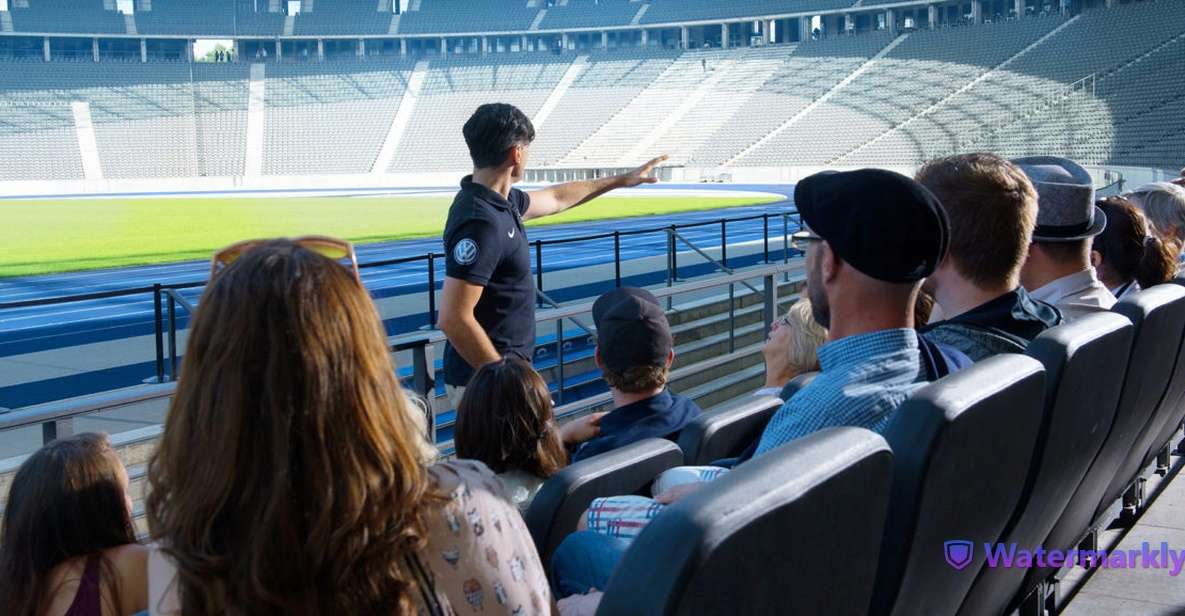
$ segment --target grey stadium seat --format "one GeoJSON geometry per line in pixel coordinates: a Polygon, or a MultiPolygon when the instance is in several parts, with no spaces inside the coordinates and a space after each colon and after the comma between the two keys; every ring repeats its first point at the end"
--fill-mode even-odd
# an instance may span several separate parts
{"type": "Polygon", "coordinates": [[[680,432],[677,442],[684,454],[684,463],[690,465],[703,465],[715,460],[737,456],[759,438],[770,418],[783,404],[782,399],[774,396],[746,398],[739,402],[705,412],[698,416],[680,432]]]}
{"type": "MultiPolygon", "coordinates": [[[[1034,453],[1021,497],[1000,542],[1024,549],[1036,549],[1052,530],[1109,433],[1116,411],[1131,350],[1133,331],[1131,322],[1120,314],[1100,312],[1048,330],[1040,335],[1030,345],[1025,353],[1043,363],[1046,373],[1044,407],[1034,453]]],[[[1014,603],[1013,599],[1031,589],[1024,587],[1025,570],[1020,568],[985,568],[979,573],[960,610],[963,615],[999,614],[1014,603]]]]}
{"type": "Polygon", "coordinates": [[[630,547],[609,582],[597,614],[619,616],[814,614],[851,616],[864,615],[870,597],[888,497],[893,455],[882,437],[860,428],[833,428],[797,439],[746,463],[702,489],[675,503],[651,522],[630,547]]]}
{"type": "MultiPolygon", "coordinates": [[[[1141,428],[1148,420],[1167,387],[1173,368],[1179,341],[1164,332],[1182,331],[1185,326],[1185,289],[1162,285],[1125,298],[1112,309],[1132,321],[1134,334],[1132,348],[1115,417],[1106,439],[1068,505],[1042,545],[1047,549],[1071,549],[1091,527],[1103,495],[1141,428]]],[[[1031,588],[1055,570],[1035,568],[1029,572],[1025,586],[1031,588]]]]}
{"type": "Polygon", "coordinates": [[[981,545],[999,539],[1019,499],[1036,441],[1044,397],[1044,369],[1038,361],[1024,355],[1007,354],[988,358],[922,388],[898,409],[885,434],[895,456],[893,484],[871,615],[955,614],[985,560],[981,545]],[[944,561],[944,543],[953,540],[971,541],[977,548],[963,570],[956,570],[944,561]]]}
{"type": "MultiPolygon", "coordinates": [[[[1159,401],[1157,407],[1139,431],[1131,448],[1127,453],[1116,474],[1112,479],[1096,512],[1096,518],[1100,515],[1131,485],[1147,462],[1156,439],[1168,422],[1185,391],[1185,345],[1182,341],[1185,324],[1160,330],[1160,335],[1171,338],[1177,346],[1174,357],[1173,370],[1168,387],[1159,401]]],[[[1185,305],[1174,303],[1178,307],[1171,310],[1185,310],[1185,305]]]]}
{"type": "Polygon", "coordinates": [[[811,382],[818,376],[819,372],[808,372],[795,377],[784,386],[779,396],[783,400],[788,400],[796,393],[811,382]]]}
{"type": "Polygon", "coordinates": [[[571,464],[546,481],[540,489],[524,516],[544,565],[550,561],[551,555],[567,535],[575,531],[578,519],[596,497],[641,493],[648,488],[658,474],[683,463],[683,454],[676,444],[664,439],[653,438],[636,442],[571,464]]]}

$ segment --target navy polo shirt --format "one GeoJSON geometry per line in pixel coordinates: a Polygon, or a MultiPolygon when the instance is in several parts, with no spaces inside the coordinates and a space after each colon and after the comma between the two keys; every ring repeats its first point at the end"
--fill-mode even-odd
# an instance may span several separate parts
{"type": "MultiPolygon", "coordinates": [[[[529,196],[523,191],[512,188],[507,199],[487,187],[473,182],[471,176],[466,176],[450,208],[443,236],[446,259],[446,276],[485,287],[474,309],[474,316],[501,355],[514,354],[530,362],[533,354],[535,341],[535,289],[531,274],[530,249],[522,218],[529,206],[529,196]]],[[[443,360],[445,384],[464,387],[475,371],[450,344],[446,343],[443,360]]]]}
{"type": "Polygon", "coordinates": [[[600,435],[582,444],[571,457],[573,462],[615,449],[646,438],[663,438],[672,437],[703,411],[690,399],[671,393],[669,388],[652,397],[617,408],[600,419],[600,435]]]}

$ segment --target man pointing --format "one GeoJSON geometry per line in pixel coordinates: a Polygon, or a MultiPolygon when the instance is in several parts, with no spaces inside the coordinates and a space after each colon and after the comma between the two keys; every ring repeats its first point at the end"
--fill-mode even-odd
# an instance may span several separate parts
{"type": "Polygon", "coordinates": [[[465,386],[476,368],[512,353],[530,362],[535,344],[534,283],[531,274],[531,253],[523,221],[555,214],[587,202],[611,190],[658,182],[651,172],[667,157],[659,157],[626,174],[595,180],[571,182],[527,193],[511,187],[523,177],[535,132],[530,120],[516,107],[506,104],[487,104],[479,107],[462,129],[474,166],[473,174],[462,179],[460,189],[451,205],[443,236],[446,259],[446,273],[440,305],[439,326],[448,339],[444,354],[444,378],[449,398],[455,409],[465,386]]]}

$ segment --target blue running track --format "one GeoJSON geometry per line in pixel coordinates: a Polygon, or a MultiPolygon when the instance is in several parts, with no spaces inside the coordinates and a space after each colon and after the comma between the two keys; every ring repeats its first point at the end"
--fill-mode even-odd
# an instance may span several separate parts
{"type": "MultiPolygon", "coordinates": [[[[152,335],[154,308],[151,293],[64,304],[0,310],[0,358],[13,358],[30,353],[68,349],[85,344],[152,335]]],[[[0,281],[0,304],[150,286],[154,284],[177,285],[202,281],[208,275],[208,263],[203,261],[6,279],[0,281]]],[[[792,185],[759,186],[698,184],[684,186],[666,185],[662,188],[739,190],[781,194],[787,197],[784,201],[757,206],[532,228],[530,240],[550,240],[713,221],[771,213],[769,224],[770,258],[782,258],[782,213],[792,211],[792,185]]],[[[12,408],[138,384],[155,373],[154,353],[150,342],[145,347],[142,361],[72,376],[41,379],[0,387],[0,407],[12,408]]],[[[427,292],[427,262],[421,261],[362,269],[362,279],[376,299],[427,292]]],[[[545,273],[613,262],[612,239],[543,246],[543,261],[545,273]]],[[[443,250],[439,238],[369,244],[358,248],[359,262],[364,263],[418,256],[443,250]]],[[[623,261],[666,254],[667,238],[662,232],[622,236],[621,255],[623,261]]],[[[762,219],[728,224],[727,244],[762,240],[765,231],[762,219]]],[[[679,232],[701,248],[719,247],[721,242],[719,225],[704,225],[679,232]]],[[[404,333],[428,325],[427,314],[385,315],[388,333],[404,333]]],[[[557,302],[594,296],[613,284],[611,278],[599,284],[564,288],[555,294],[544,288],[557,302]]],[[[679,269],[681,278],[708,272],[712,267],[698,259],[679,269]]],[[[630,284],[656,284],[666,279],[664,271],[628,278],[630,284]]],[[[760,254],[728,261],[730,266],[750,265],[761,259],[760,254]]],[[[182,290],[181,295],[196,304],[201,288],[182,290]]],[[[443,263],[436,262],[437,286],[443,279],[443,263]]],[[[179,310],[182,327],[185,321],[184,311],[179,310]]]]}

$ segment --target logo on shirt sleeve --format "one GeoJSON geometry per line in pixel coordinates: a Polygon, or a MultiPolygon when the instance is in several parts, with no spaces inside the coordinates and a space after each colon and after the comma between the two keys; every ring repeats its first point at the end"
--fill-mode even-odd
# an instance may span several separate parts
{"type": "Polygon", "coordinates": [[[453,252],[453,257],[454,261],[461,265],[469,265],[475,262],[479,253],[479,248],[476,242],[468,238],[460,240],[454,247],[453,252]]]}

